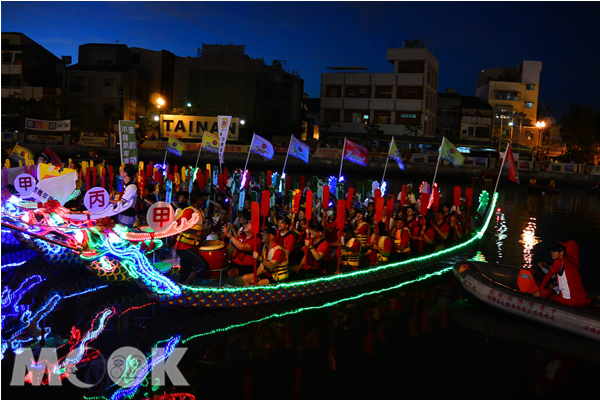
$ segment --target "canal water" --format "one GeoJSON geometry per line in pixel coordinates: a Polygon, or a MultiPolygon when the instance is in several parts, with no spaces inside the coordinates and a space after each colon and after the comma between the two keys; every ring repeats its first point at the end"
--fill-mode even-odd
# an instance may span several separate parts
{"type": "MultiPolygon", "coordinates": [[[[468,297],[449,270],[457,259],[447,261],[427,271],[351,291],[273,306],[262,306],[239,310],[172,312],[153,305],[137,288],[103,287],[85,271],[58,273],[31,251],[2,242],[2,286],[15,290],[27,277],[37,272],[45,280],[30,290],[22,299],[34,312],[58,293],[63,297],[52,311],[40,319],[37,328],[18,333],[9,326],[3,327],[2,393],[11,398],[41,396],[52,398],[122,398],[128,393],[111,383],[110,376],[127,376],[123,362],[110,355],[124,346],[134,347],[146,355],[169,340],[186,351],[177,366],[189,385],[173,384],[170,380],[160,385],[146,377],[133,397],[137,399],[175,399],[206,398],[243,399],[388,398],[392,397],[477,399],[534,398],[561,398],[585,395],[597,398],[600,367],[600,343],[501,312],[468,297]],[[77,365],[76,376],[83,382],[98,383],[90,389],[77,388],[66,378],[60,387],[10,386],[16,357],[11,348],[5,350],[5,343],[22,339],[24,347],[59,347],[59,359],[84,338],[90,349],[77,365]],[[89,289],[98,289],[75,297],[69,294],[89,289]],[[44,330],[47,334],[43,341],[35,338],[44,330]]],[[[581,274],[585,283],[600,289],[599,247],[600,229],[600,198],[574,186],[552,195],[529,195],[525,186],[501,181],[498,211],[481,251],[463,255],[513,265],[524,265],[551,260],[548,247],[558,241],[576,240],[580,246],[581,274]]],[[[473,187],[476,200],[482,188],[443,177],[441,204],[452,198],[453,186],[473,187]]],[[[418,177],[402,177],[396,185],[411,182],[418,188],[418,177]]],[[[493,190],[493,183],[482,189],[493,190]]]]}

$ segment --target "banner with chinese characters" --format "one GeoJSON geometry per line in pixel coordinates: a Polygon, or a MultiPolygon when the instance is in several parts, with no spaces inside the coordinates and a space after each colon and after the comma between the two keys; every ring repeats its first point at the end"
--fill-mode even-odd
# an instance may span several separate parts
{"type": "Polygon", "coordinates": [[[342,154],[342,149],[330,148],[324,148],[318,147],[320,148],[317,148],[313,156],[313,157],[320,158],[341,158],[342,154]]]}
{"type": "Polygon", "coordinates": [[[126,164],[130,163],[134,165],[138,165],[138,153],[135,130],[135,121],[126,121],[120,120],[119,123],[120,143],[121,163],[126,164]]]}
{"type": "Polygon", "coordinates": [[[232,116],[218,116],[219,136],[219,160],[220,164],[224,164],[224,148],[228,137],[229,131],[229,127],[231,122],[232,116]]]}
{"type": "MultiPolygon", "coordinates": [[[[142,143],[140,143],[139,148],[144,149],[157,149],[166,150],[168,142],[166,141],[151,141],[147,140],[142,143]]],[[[249,145],[225,145],[225,153],[247,153],[249,150],[249,145]]],[[[184,151],[198,151],[200,147],[200,143],[183,142],[184,146],[185,146],[184,151]]],[[[339,151],[341,155],[341,150],[339,150],[339,151]]]]}
{"type": "Polygon", "coordinates": [[[31,130],[53,131],[57,132],[62,131],[71,131],[71,120],[61,120],[51,121],[26,118],[25,127],[26,129],[31,130]]]}

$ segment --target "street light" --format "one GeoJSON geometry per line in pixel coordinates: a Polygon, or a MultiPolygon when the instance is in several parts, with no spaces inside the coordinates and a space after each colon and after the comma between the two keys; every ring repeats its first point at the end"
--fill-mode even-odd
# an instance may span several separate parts
{"type": "Polygon", "coordinates": [[[541,145],[543,144],[541,138],[541,132],[546,126],[546,125],[545,121],[537,121],[535,125],[538,129],[538,157],[541,161],[542,157],[541,155],[542,153],[542,149],[541,145]]]}

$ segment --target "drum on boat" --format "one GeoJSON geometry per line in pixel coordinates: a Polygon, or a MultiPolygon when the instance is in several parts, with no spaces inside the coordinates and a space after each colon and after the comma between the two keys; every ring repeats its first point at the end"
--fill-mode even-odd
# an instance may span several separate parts
{"type": "Polygon", "coordinates": [[[215,240],[199,247],[198,252],[206,261],[208,265],[208,269],[202,276],[203,279],[219,279],[221,271],[225,268],[225,264],[227,256],[226,248],[224,242],[215,240]]]}

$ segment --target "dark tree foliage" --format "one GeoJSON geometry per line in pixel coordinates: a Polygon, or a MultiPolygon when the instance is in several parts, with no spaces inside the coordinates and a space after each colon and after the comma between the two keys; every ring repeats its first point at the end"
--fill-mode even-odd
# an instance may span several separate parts
{"type": "Polygon", "coordinates": [[[564,141],[567,147],[567,152],[565,156],[569,161],[584,162],[589,162],[593,155],[599,153],[600,147],[600,112],[595,113],[592,107],[588,106],[571,103],[568,115],[563,115],[561,130],[561,137],[564,141]]]}

